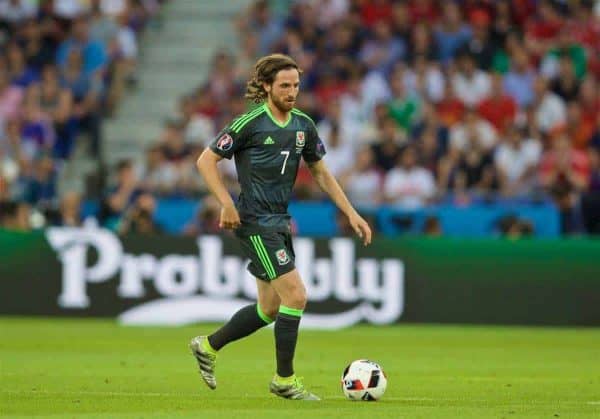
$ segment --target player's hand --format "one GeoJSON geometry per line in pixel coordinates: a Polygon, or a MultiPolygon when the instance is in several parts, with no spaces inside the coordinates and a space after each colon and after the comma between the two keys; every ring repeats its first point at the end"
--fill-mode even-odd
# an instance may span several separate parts
{"type": "Polygon", "coordinates": [[[221,228],[230,229],[234,229],[238,228],[241,224],[240,218],[236,208],[232,204],[227,206],[223,206],[221,210],[219,226],[221,228]]]}
{"type": "Polygon", "coordinates": [[[370,245],[372,237],[372,232],[367,222],[359,215],[356,213],[349,217],[349,222],[351,226],[359,238],[361,238],[365,246],[370,245]]]}

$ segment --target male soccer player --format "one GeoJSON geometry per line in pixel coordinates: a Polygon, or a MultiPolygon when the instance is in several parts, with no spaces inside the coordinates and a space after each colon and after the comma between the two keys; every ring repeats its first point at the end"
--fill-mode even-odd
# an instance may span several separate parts
{"type": "Polygon", "coordinates": [[[255,65],[253,77],[247,84],[246,97],[262,105],[234,120],[220,132],[198,159],[197,166],[211,191],[221,203],[220,228],[234,229],[246,256],[250,259],[248,270],[257,278],[258,302],[240,309],[224,326],[209,336],[199,336],[192,339],[190,347],[197,360],[201,376],[211,389],[216,389],[215,364],[218,351],[227,344],[249,335],[274,321],[277,372],[270,384],[270,391],[280,397],[298,400],[320,400],[317,396],[307,391],[294,373],[293,362],[300,320],[307,301],[306,290],[294,263],[294,253],[290,231],[290,218],[287,209],[290,194],[296,178],[301,157],[307,163],[315,180],[349,219],[351,226],[367,246],[371,241],[371,231],[369,225],[355,210],[322,160],[325,150],[312,119],[294,107],[299,90],[299,77],[301,72],[293,59],[286,55],[274,54],[259,59],[255,65]],[[221,179],[217,167],[219,160],[234,156],[241,192],[236,206],[221,179]]]}

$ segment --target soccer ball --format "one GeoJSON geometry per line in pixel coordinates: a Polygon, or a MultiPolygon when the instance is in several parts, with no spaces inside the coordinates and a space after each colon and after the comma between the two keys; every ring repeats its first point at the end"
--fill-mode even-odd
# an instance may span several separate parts
{"type": "Polygon", "coordinates": [[[387,386],[387,378],[379,364],[368,360],[363,359],[354,361],[344,369],[341,379],[341,383],[344,394],[348,399],[353,400],[375,401],[380,399],[383,395],[387,386]]]}

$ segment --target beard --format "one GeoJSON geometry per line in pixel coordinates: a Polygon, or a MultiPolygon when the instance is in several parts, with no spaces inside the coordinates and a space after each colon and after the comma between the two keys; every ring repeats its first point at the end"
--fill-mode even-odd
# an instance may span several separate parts
{"type": "Polygon", "coordinates": [[[277,98],[273,96],[271,96],[271,100],[275,107],[280,111],[285,113],[290,111],[293,109],[295,102],[290,102],[286,100],[280,100],[277,98]]]}

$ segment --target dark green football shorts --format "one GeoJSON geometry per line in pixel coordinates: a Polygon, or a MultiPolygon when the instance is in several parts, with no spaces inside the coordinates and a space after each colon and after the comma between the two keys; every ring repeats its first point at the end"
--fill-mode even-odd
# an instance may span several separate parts
{"type": "Polygon", "coordinates": [[[242,229],[238,229],[235,234],[240,241],[244,255],[251,260],[247,268],[249,272],[258,278],[266,281],[270,281],[295,269],[295,254],[293,248],[291,234],[286,232],[268,232],[252,233],[242,229]]]}

